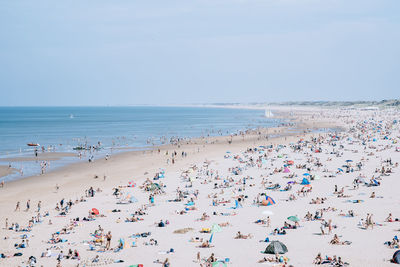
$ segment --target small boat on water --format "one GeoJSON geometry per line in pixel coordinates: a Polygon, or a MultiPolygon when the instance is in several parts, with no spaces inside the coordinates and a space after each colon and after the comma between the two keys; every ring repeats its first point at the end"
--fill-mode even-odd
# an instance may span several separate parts
{"type": "Polygon", "coordinates": [[[40,144],[36,143],[28,143],[27,145],[31,147],[35,147],[40,146],[40,144]]]}
{"type": "Polygon", "coordinates": [[[76,146],[78,147],[74,147],[73,150],[90,150],[88,148],[81,146],[76,146]]]}

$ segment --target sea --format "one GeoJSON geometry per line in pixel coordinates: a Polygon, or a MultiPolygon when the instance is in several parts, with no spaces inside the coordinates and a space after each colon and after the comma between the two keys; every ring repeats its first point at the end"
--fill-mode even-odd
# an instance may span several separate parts
{"type": "Polygon", "coordinates": [[[85,150],[81,151],[82,157],[67,157],[49,163],[46,172],[77,161],[87,160],[91,157],[98,158],[124,151],[149,149],[155,146],[168,143],[179,138],[189,138],[235,134],[250,129],[274,127],[282,123],[279,119],[265,117],[265,111],[254,109],[239,109],[207,107],[173,107],[132,106],[128,107],[0,107],[0,160],[0,165],[9,165],[21,171],[1,178],[5,180],[13,180],[41,173],[41,167],[39,163],[34,161],[12,162],[4,161],[4,159],[19,157],[33,157],[36,149],[27,145],[29,143],[39,144],[39,154],[44,146],[46,151],[59,152],[74,152],[78,155],[77,147],[86,148],[93,145],[100,149],[90,152],[85,150]]]}

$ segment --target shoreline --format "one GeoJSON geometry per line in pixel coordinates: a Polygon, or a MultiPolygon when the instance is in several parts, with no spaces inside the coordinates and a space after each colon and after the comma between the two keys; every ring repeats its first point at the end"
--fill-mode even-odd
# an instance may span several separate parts
{"type": "MultiPolygon", "coordinates": [[[[268,133],[270,131],[285,128],[287,131],[289,127],[284,124],[291,123],[295,124],[290,127],[294,132],[283,133],[289,135],[298,134],[295,130],[302,130],[310,128],[317,129],[331,128],[331,130],[342,130],[338,124],[334,124],[335,127],[330,127],[330,123],[321,125],[317,127],[314,122],[309,125],[305,124],[294,117],[290,117],[289,111],[283,107],[276,106],[280,110],[270,110],[274,112],[273,120],[275,118],[281,121],[282,126],[278,126],[269,128],[265,127],[240,131],[241,132],[249,132],[260,131],[268,133]]],[[[77,158],[79,154],[71,152],[57,152],[48,151],[44,152],[39,152],[38,157],[32,156],[26,156],[7,158],[0,158],[0,163],[13,163],[45,161],[58,161],[67,158],[77,158]]],[[[145,151],[154,151],[160,149],[164,149],[176,147],[174,144],[169,143],[160,145],[137,147],[119,147],[111,149],[110,156],[115,157],[121,154],[130,154],[132,155],[139,154],[145,151]]],[[[229,139],[231,135],[214,135],[216,136],[185,138],[187,137],[182,137],[183,140],[178,146],[186,144],[196,144],[196,142],[203,142],[207,143],[215,138],[215,140],[229,139]]],[[[76,159],[77,161],[62,164],[62,165],[48,171],[44,174],[50,174],[54,172],[61,171],[74,166],[80,166],[93,163],[88,163],[86,159],[76,159]]],[[[263,107],[241,106],[220,106],[205,105],[201,106],[186,106],[189,107],[209,108],[236,109],[252,109],[263,110],[263,107]]],[[[33,177],[43,177],[40,173],[31,175],[19,177],[17,177],[7,181],[8,184],[14,181],[27,179],[33,177]]],[[[0,180],[6,180],[8,175],[15,174],[19,169],[12,168],[14,172],[0,172],[0,180]]],[[[104,159],[105,154],[101,154],[93,161],[95,162],[101,159],[104,159]]],[[[293,107],[289,107],[291,112],[293,107]]],[[[312,106],[311,110],[316,110],[312,106]]],[[[309,109],[305,109],[304,110],[309,111],[309,109]]],[[[280,136],[274,136],[275,138],[280,136]]]]}
{"type": "MultiPolygon", "coordinates": [[[[65,150],[55,151],[50,150],[43,153],[40,149],[37,157],[33,156],[33,150],[31,151],[26,151],[23,153],[19,152],[8,156],[3,154],[0,160],[0,166],[4,166],[9,163],[19,172],[23,173],[24,175],[13,174],[12,177],[9,177],[10,174],[0,173],[0,179],[9,182],[16,180],[25,179],[32,176],[38,176],[40,173],[40,168],[37,166],[33,166],[32,163],[40,161],[56,162],[55,167],[45,172],[47,173],[52,172],[69,165],[74,164],[78,164],[88,160],[89,155],[93,155],[89,152],[83,151],[83,158],[81,159],[78,152],[70,150],[65,150]],[[21,164],[28,164],[27,168],[21,164]]],[[[129,151],[136,151],[153,150],[161,147],[170,145],[169,141],[168,143],[154,145],[144,144],[141,146],[130,146],[106,147],[93,153],[95,161],[108,155],[115,155],[129,151]]],[[[216,108],[229,109],[222,106],[218,107],[212,106],[197,106],[191,105],[185,106],[179,106],[174,105],[170,106],[153,106],[156,107],[179,107],[202,108],[208,109],[211,108],[216,108]]],[[[201,136],[188,137],[184,136],[180,137],[184,142],[206,137],[199,134],[201,136]]],[[[236,109],[250,110],[254,109],[250,107],[241,107],[236,109]]],[[[222,136],[215,133],[210,137],[217,137],[222,136]]],[[[243,125],[242,133],[249,126],[243,125]]],[[[144,106],[147,107],[154,107],[152,106],[144,106]]]]}

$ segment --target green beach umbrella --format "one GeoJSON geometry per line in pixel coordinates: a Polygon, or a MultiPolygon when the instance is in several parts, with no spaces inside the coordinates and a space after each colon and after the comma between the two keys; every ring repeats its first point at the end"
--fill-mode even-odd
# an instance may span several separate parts
{"type": "Polygon", "coordinates": [[[289,220],[293,222],[297,222],[301,220],[296,216],[291,216],[287,218],[289,220]]]}
{"type": "Polygon", "coordinates": [[[214,233],[220,232],[222,231],[221,227],[217,224],[213,224],[211,228],[211,234],[210,238],[209,243],[211,243],[213,238],[214,233]]]}
{"type": "Polygon", "coordinates": [[[222,230],[222,228],[217,224],[213,224],[211,228],[211,233],[221,232],[222,230]]]}

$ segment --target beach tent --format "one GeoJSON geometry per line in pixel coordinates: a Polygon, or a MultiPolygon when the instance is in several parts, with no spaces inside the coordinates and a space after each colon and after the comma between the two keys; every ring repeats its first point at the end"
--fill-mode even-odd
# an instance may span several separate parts
{"type": "Polygon", "coordinates": [[[307,178],[303,178],[302,183],[301,181],[301,185],[306,185],[310,184],[309,180],[307,178]]]}
{"type": "Polygon", "coordinates": [[[400,250],[397,250],[393,255],[392,262],[398,264],[400,264],[400,250]]]}
{"type": "Polygon", "coordinates": [[[92,208],[92,213],[95,215],[99,215],[99,210],[95,208],[92,208]]]}
{"type": "Polygon", "coordinates": [[[266,195],[266,199],[262,201],[262,205],[264,206],[268,206],[276,204],[276,203],[271,197],[267,196],[266,195]]]}
{"type": "Polygon", "coordinates": [[[272,241],[266,248],[264,252],[264,253],[269,254],[277,254],[275,253],[283,254],[289,251],[286,246],[282,242],[278,241],[272,241]]]}
{"type": "Polygon", "coordinates": [[[161,187],[158,183],[153,183],[149,186],[149,190],[152,191],[162,188],[161,187]]]}

